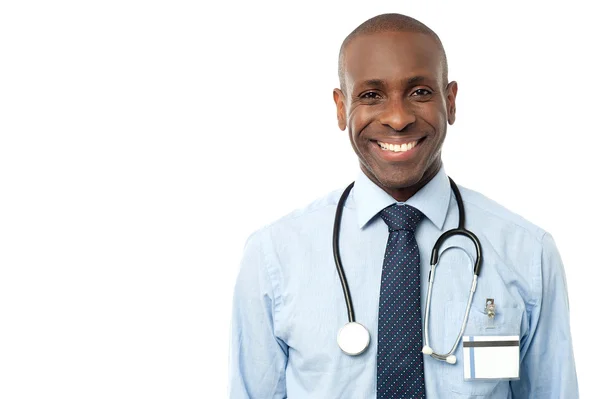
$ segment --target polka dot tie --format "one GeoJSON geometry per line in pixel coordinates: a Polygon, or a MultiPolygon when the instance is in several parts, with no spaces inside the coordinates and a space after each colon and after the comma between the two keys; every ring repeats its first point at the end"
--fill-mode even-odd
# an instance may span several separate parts
{"type": "Polygon", "coordinates": [[[389,234],[382,272],[379,305],[377,361],[377,399],[416,398],[425,398],[425,389],[422,347],[422,326],[420,292],[420,256],[414,232],[423,215],[419,210],[408,205],[396,204],[381,211],[380,215],[389,227],[389,234]]]}

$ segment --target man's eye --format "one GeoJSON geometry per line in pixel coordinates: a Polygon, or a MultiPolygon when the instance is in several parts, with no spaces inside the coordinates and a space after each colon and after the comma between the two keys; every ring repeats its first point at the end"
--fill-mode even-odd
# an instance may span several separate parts
{"type": "Polygon", "coordinates": [[[376,99],[380,98],[379,94],[375,92],[367,92],[363,94],[362,93],[361,98],[366,99],[376,99]]]}
{"type": "Polygon", "coordinates": [[[432,94],[433,93],[429,90],[425,89],[417,89],[411,94],[414,96],[427,96],[432,94]]]}

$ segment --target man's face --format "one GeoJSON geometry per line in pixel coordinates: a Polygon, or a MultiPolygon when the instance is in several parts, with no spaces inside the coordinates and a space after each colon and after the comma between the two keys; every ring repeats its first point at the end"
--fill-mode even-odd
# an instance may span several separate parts
{"type": "Polygon", "coordinates": [[[346,92],[336,89],[334,95],[338,113],[338,123],[341,130],[348,128],[351,143],[360,160],[361,168],[368,177],[399,201],[405,201],[432,178],[441,167],[441,149],[446,134],[447,123],[454,123],[456,87],[455,81],[447,85],[443,80],[443,66],[441,53],[434,39],[427,35],[407,32],[385,32],[355,37],[345,49],[345,76],[346,92]]]}

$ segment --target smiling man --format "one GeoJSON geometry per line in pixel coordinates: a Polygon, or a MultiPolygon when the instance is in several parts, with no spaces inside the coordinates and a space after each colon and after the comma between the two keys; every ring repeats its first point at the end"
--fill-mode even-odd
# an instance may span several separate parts
{"type": "Polygon", "coordinates": [[[361,168],[354,185],[334,192],[256,232],[248,240],[235,290],[232,331],[230,397],[237,398],[578,398],[578,392],[569,323],[569,311],[563,265],[551,235],[477,192],[454,184],[444,172],[441,153],[448,125],[455,121],[457,82],[449,82],[445,51],[437,35],[422,23],[401,14],[384,14],[364,22],[346,38],[341,47],[339,59],[340,88],[334,90],[338,126],[347,131],[361,168]],[[429,258],[439,236],[460,226],[461,231],[440,243],[436,271],[430,273],[429,258]],[[336,220],[336,243],[340,244],[338,254],[330,246],[336,220]]]}

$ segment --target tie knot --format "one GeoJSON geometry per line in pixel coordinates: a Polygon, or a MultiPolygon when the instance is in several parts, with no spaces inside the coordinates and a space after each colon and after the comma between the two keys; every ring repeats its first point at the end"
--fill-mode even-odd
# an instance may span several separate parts
{"type": "Polygon", "coordinates": [[[414,232],[418,224],[423,217],[423,214],[417,209],[409,205],[403,204],[404,205],[396,204],[383,209],[380,213],[381,218],[383,219],[388,226],[390,232],[400,230],[404,230],[414,232]]]}

